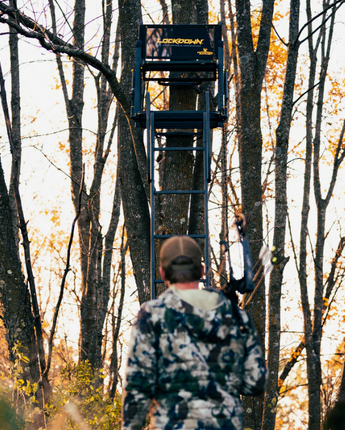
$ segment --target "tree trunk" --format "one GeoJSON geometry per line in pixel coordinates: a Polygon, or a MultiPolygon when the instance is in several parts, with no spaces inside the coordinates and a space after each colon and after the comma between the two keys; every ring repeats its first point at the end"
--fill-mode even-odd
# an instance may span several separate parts
{"type": "MultiPolygon", "coordinates": [[[[164,155],[163,190],[174,190],[193,189],[193,175],[194,157],[192,152],[180,151],[166,151],[164,155]]],[[[161,209],[160,218],[160,225],[161,229],[160,234],[186,234],[189,223],[189,213],[190,195],[164,195],[159,205],[161,209]]],[[[196,110],[197,93],[195,89],[188,86],[184,87],[170,87],[169,110],[196,110]]],[[[180,0],[172,0],[172,15],[174,24],[193,24],[197,23],[197,8],[195,0],[184,2],[180,0]]],[[[166,147],[174,147],[193,146],[193,141],[191,136],[173,137],[167,137],[166,147]]],[[[195,172],[194,186],[199,186],[202,171],[198,168],[195,172]]],[[[193,232],[196,230],[196,225],[197,221],[194,216],[191,225],[193,232]]],[[[200,199],[197,199],[194,203],[202,211],[200,199]]]]}
{"type": "MultiPolygon", "coordinates": [[[[299,0],[291,0],[290,7],[289,49],[288,54],[280,120],[276,133],[275,174],[275,213],[273,245],[275,249],[276,257],[279,262],[284,262],[285,239],[287,212],[287,165],[294,92],[299,44],[298,40],[299,24],[299,0]]],[[[276,410],[275,406],[278,396],[278,380],[280,345],[280,335],[281,325],[280,321],[281,309],[280,303],[284,264],[281,269],[274,271],[271,275],[269,287],[269,306],[268,319],[269,323],[268,338],[268,381],[265,398],[263,424],[263,428],[269,430],[274,430],[276,410]]]]}
{"type": "MultiPolygon", "coordinates": [[[[16,206],[14,192],[14,188],[19,185],[20,172],[21,166],[21,125],[20,80],[19,55],[18,44],[18,35],[15,29],[9,27],[10,36],[9,37],[10,57],[11,69],[11,94],[12,132],[13,144],[15,155],[12,159],[11,177],[10,178],[9,195],[11,208],[11,212],[13,216],[13,227],[14,237],[17,245],[17,249],[19,252],[19,226],[16,206]],[[14,158],[18,159],[18,164],[14,163],[14,158]]],[[[15,6],[15,0],[10,0],[9,4],[13,7],[15,6]]]]}
{"type": "Polygon", "coordinates": [[[123,233],[121,245],[121,256],[120,283],[120,297],[118,309],[118,314],[112,325],[113,332],[112,347],[113,348],[111,357],[110,362],[110,370],[112,378],[110,389],[110,397],[114,399],[116,392],[118,382],[119,378],[119,368],[121,364],[118,355],[118,348],[119,338],[122,320],[122,315],[124,303],[125,290],[126,286],[126,260],[127,244],[124,243],[124,233],[123,233]]]}
{"type": "Polygon", "coordinates": [[[2,168],[0,160],[0,271],[0,299],[2,311],[2,316],[6,332],[6,337],[11,361],[13,362],[16,358],[13,353],[13,348],[18,341],[25,349],[25,354],[29,359],[28,367],[24,367],[23,379],[28,380],[33,383],[38,382],[40,378],[37,347],[34,326],[34,321],[31,309],[30,293],[24,281],[21,264],[15,239],[12,227],[12,217],[9,198],[2,168]]]}
{"type": "MultiPolygon", "coordinates": [[[[147,199],[140,168],[145,162],[146,158],[142,138],[142,131],[135,129],[134,121],[129,121],[127,112],[120,111],[118,125],[120,182],[123,208],[128,237],[129,248],[138,290],[139,302],[142,303],[148,300],[150,296],[150,219],[147,199]]],[[[121,82],[125,92],[129,94],[131,86],[132,73],[134,62],[134,50],[136,41],[138,37],[138,24],[141,20],[141,8],[139,0],[121,1],[119,3],[119,27],[121,38],[122,55],[121,82]]],[[[145,178],[147,172],[145,166],[145,178]]]]}
{"type": "MultiPolygon", "coordinates": [[[[262,83],[264,76],[269,48],[274,2],[270,0],[263,1],[258,44],[254,50],[251,22],[250,7],[250,0],[236,0],[237,37],[238,59],[240,69],[240,77],[239,94],[237,94],[239,111],[237,112],[238,126],[238,137],[240,164],[241,184],[242,212],[247,216],[251,250],[254,262],[258,260],[263,238],[262,213],[262,190],[261,179],[262,157],[261,108],[261,97],[262,83]]],[[[248,310],[258,331],[261,344],[264,350],[266,309],[265,296],[265,289],[261,287],[256,294],[254,299],[250,304],[248,310]]],[[[253,398],[254,409],[250,403],[245,403],[245,411],[252,411],[252,413],[245,413],[244,419],[246,428],[260,429],[263,410],[263,398],[253,398]]]]}
{"type": "MultiPolygon", "coordinates": [[[[313,120],[314,94],[313,86],[315,81],[316,69],[316,50],[318,49],[313,47],[313,40],[311,34],[312,32],[311,23],[308,28],[309,40],[308,40],[310,59],[310,67],[308,85],[310,89],[307,99],[306,126],[306,146],[305,167],[301,224],[301,233],[300,238],[299,271],[299,277],[303,315],[305,338],[305,342],[307,353],[307,368],[308,380],[313,378],[312,373],[313,364],[312,360],[313,350],[312,337],[311,339],[312,329],[310,306],[308,295],[307,266],[307,238],[309,211],[312,158],[313,120]]],[[[311,20],[311,15],[310,0],[307,3],[307,10],[308,20],[311,20]]],[[[307,386],[310,397],[310,390],[314,391],[313,384],[307,386]]]]}
{"type": "MultiPolygon", "coordinates": [[[[323,15],[323,20],[317,45],[313,51],[312,41],[309,42],[309,49],[311,53],[311,58],[315,61],[317,51],[319,48],[318,42],[321,45],[321,62],[320,79],[318,87],[318,95],[315,131],[313,142],[314,152],[313,164],[314,172],[314,191],[317,208],[317,230],[316,249],[314,265],[315,269],[315,283],[314,306],[312,332],[306,333],[307,367],[308,379],[309,409],[309,430],[319,430],[320,426],[322,413],[321,406],[321,390],[322,384],[321,361],[322,319],[324,304],[323,300],[324,294],[324,280],[323,266],[325,239],[326,211],[333,192],[339,167],[344,157],[344,151],[340,149],[343,137],[339,138],[338,148],[335,154],[332,179],[324,199],[322,196],[320,174],[320,150],[324,95],[325,91],[325,85],[332,41],[333,32],[336,8],[333,8],[331,19],[326,29],[326,14],[323,15]]],[[[310,21],[308,29],[308,37],[312,38],[312,26],[310,21]]],[[[311,5],[309,1],[307,11],[309,20],[311,16],[311,5]]],[[[310,106],[310,111],[309,115],[311,119],[312,107],[310,106]]],[[[327,9],[327,5],[323,5],[325,12],[327,9]]],[[[311,311],[307,310],[308,319],[311,311]]]]}

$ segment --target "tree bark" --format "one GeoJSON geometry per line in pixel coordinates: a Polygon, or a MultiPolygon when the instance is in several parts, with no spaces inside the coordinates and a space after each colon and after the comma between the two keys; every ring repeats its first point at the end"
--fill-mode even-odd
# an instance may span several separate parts
{"type": "MultiPolygon", "coordinates": [[[[11,71],[11,99],[12,127],[13,147],[15,152],[15,156],[12,161],[9,192],[9,196],[11,208],[11,212],[13,216],[13,231],[17,246],[17,250],[19,251],[19,226],[14,193],[14,188],[19,186],[19,182],[21,165],[21,126],[20,81],[19,58],[18,39],[18,35],[15,29],[9,27],[10,36],[9,37],[10,57],[11,71]],[[14,162],[15,157],[18,161],[18,163],[14,162]]],[[[12,7],[16,6],[14,0],[10,0],[9,5],[12,7]]]]}
{"type": "MultiPolygon", "coordinates": [[[[150,296],[150,218],[147,198],[141,173],[140,166],[146,165],[146,159],[141,130],[135,129],[134,121],[128,120],[124,111],[120,111],[118,125],[119,165],[122,201],[130,251],[138,292],[139,302],[142,303],[148,300],[150,296]]],[[[133,70],[135,44],[138,37],[138,24],[141,20],[141,6],[138,0],[125,1],[121,0],[119,4],[119,27],[122,51],[121,84],[128,95],[131,87],[131,70],[133,70]]]]}
{"type": "Polygon", "coordinates": [[[113,400],[115,396],[119,378],[119,368],[121,363],[119,363],[118,350],[118,345],[121,326],[122,320],[122,315],[124,304],[124,300],[126,284],[126,260],[127,244],[124,243],[124,233],[122,237],[121,248],[121,259],[120,266],[121,264],[120,275],[120,297],[118,309],[118,313],[116,319],[112,325],[113,331],[112,348],[113,348],[111,357],[110,362],[110,369],[112,377],[112,382],[110,388],[110,396],[113,400]]]}
{"type": "Polygon", "coordinates": [[[6,331],[6,337],[11,361],[13,362],[16,358],[13,353],[13,348],[18,341],[25,348],[25,354],[29,359],[28,367],[24,367],[23,379],[28,380],[33,383],[38,382],[40,378],[37,345],[34,326],[34,320],[31,309],[31,305],[30,294],[27,286],[24,281],[21,264],[12,226],[13,215],[11,214],[11,210],[8,193],[0,160],[0,272],[0,295],[1,311],[2,317],[6,331]]]}
{"type": "MultiPolygon", "coordinates": [[[[258,44],[254,50],[251,22],[250,5],[250,0],[236,0],[237,37],[238,61],[240,68],[240,81],[238,97],[238,109],[237,113],[238,125],[238,138],[240,165],[242,210],[248,221],[249,236],[252,255],[255,263],[258,259],[263,237],[262,214],[262,187],[261,180],[262,156],[261,111],[261,92],[269,48],[274,4],[273,0],[263,0],[258,44]]],[[[265,326],[266,312],[265,289],[261,287],[256,294],[254,299],[250,304],[248,310],[258,331],[261,344],[264,350],[265,326]]],[[[245,426],[254,429],[260,429],[263,411],[263,397],[253,399],[254,409],[249,403],[245,405],[245,411],[253,411],[245,414],[245,426]]]]}
{"type": "MultiPolygon", "coordinates": [[[[322,384],[321,359],[322,319],[324,304],[323,299],[324,295],[323,266],[325,239],[326,211],[335,185],[338,169],[344,158],[344,152],[341,148],[341,143],[343,138],[344,126],[343,128],[334,159],[333,173],[331,181],[328,189],[325,198],[322,197],[320,175],[320,149],[323,105],[327,72],[330,55],[335,17],[336,8],[333,8],[331,19],[328,28],[326,28],[326,14],[323,15],[323,21],[315,48],[313,51],[312,41],[309,42],[309,49],[311,53],[311,57],[315,63],[316,55],[320,43],[321,49],[321,62],[320,79],[318,87],[318,95],[315,130],[314,134],[313,143],[314,155],[313,159],[314,181],[314,191],[317,208],[317,232],[315,262],[315,286],[314,301],[313,324],[308,321],[310,317],[310,309],[305,309],[304,316],[307,320],[308,324],[306,336],[307,364],[309,404],[308,408],[309,412],[309,430],[319,430],[321,421],[321,388],[322,384]]],[[[307,12],[310,23],[308,29],[308,35],[311,40],[312,35],[311,14],[311,5],[308,1],[308,7],[307,12]]],[[[312,110],[312,106],[309,106],[310,111],[308,114],[311,118],[312,110]]],[[[329,4],[323,6],[325,11],[329,8],[329,4]]]]}
{"type": "MultiPolygon", "coordinates": [[[[276,133],[275,166],[275,210],[274,233],[273,244],[278,261],[284,261],[285,240],[287,212],[287,165],[294,92],[299,44],[298,38],[299,26],[299,14],[300,0],[291,0],[290,4],[289,35],[289,45],[280,120],[276,133]]],[[[263,428],[270,430],[274,430],[276,410],[273,406],[277,401],[279,391],[278,386],[278,380],[280,345],[280,336],[281,324],[280,320],[281,310],[280,301],[284,267],[280,270],[274,270],[271,275],[269,286],[268,313],[268,322],[269,326],[268,335],[268,382],[265,396],[265,400],[263,422],[263,428]]]]}
{"type": "MultiPolygon", "coordinates": [[[[316,75],[316,52],[318,45],[314,49],[313,44],[311,22],[308,28],[309,39],[308,41],[310,57],[310,68],[308,85],[311,89],[308,94],[307,101],[306,128],[306,146],[305,167],[301,226],[301,230],[300,249],[299,278],[304,324],[305,342],[307,353],[307,366],[308,380],[313,378],[312,374],[313,364],[312,360],[313,350],[312,340],[311,336],[312,332],[312,325],[310,307],[308,295],[307,270],[307,240],[308,222],[309,210],[311,173],[312,161],[312,133],[313,123],[312,123],[314,91],[313,89],[316,75]]],[[[307,11],[308,19],[311,20],[311,15],[310,0],[307,3],[307,11]]],[[[311,391],[316,392],[312,382],[308,387],[309,396],[311,391]]]]}
{"type": "MultiPolygon", "coordinates": [[[[159,234],[203,234],[205,229],[205,211],[204,196],[196,194],[186,195],[163,195],[158,204],[159,208],[159,234]]],[[[204,188],[203,152],[197,152],[195,156],[190,151],[166,151],[164,155],[164,167],[162,181],[162,190],[200,190],[204,188]]],[[[208,6],[205,0],[195,0],[188,2],[180,0],[172,0],[172,15],[174,24],[208,24],[208,6]]],[[[205,94],[198,95],[196,90],[189,86],[175,87],[171,85],[169,99],[169,110],[177,110],[181,111],[188,110],[205,109],[205,94]]],[[[166,147],[193,147],[193,136],[168,136],[166,143],[166,147]]],[[[203,146],[202,139],[198,137],[195,146],[203,146]]],[[[212,85],[207,85],[203,91],[211,90],[212,95],[212,85]]],[[[201,239],[200,244],[204,248],[204,243],[201,239]]]]}

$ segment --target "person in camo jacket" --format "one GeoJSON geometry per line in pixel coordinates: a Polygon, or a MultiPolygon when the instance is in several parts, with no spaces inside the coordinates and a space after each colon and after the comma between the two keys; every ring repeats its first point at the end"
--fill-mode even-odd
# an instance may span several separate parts
{"type": "Polygon", "coordinates": [[[239,310],[245,329],[241,331],[232,311],[232,303],[222,292],[212,289],[199,289],[199,282],[203,275],[202,256],[201,249],[192,238],[185,236],[175,236],[165,241],[160,251],[160,273],[163,280],[168,283],[169,288],[156,299],[144,303],[133,326],[129,349],[122,404],[122,430],[139,430],[145,426],[147,415],[150,420],[149,428],[163,430],[211,430],[215,429],[242,430],[242,406],[240,395],[260,395],[264,390],[266,371],[265,361],[255,330],[247,313],[243,310],[239,310]]]}

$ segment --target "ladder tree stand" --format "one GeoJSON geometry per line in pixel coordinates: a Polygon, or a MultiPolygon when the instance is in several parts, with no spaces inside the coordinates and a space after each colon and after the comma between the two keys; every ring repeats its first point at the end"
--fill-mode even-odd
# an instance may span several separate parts
{"type": "MultiPolygon", "coordinates": [[[[203,231],[191,233],[187,231],[187,235],[199,241],[204,253],[205,277],[203,281],[207,287],[210,281],[210,270],[208,214],[208,190],[211,177],[211,130],[222,126],[227,117],[227,74],[224,68],[222,32],[221,24],[215,25],[148,25],[140,24],[139,37],[136,47],[136,56],[131,95],[131,116],[137,126],[146,129],[147,176],[150,187],[150,211],[151,215],[150,236],[150,260],[151,298],[155,298],[158,290],[156,286],[163,283],[158,274],[157,255],[161,245],[165,239],[176,234],[175,232],[166,232],[160,225],[160,218],[157,214],[157,201],[161,198],[173,199],[185,196],[190,207],[193,196],[203,196],[204,210],[203,231]],[[158,161],[167,156],[170,151],[193,155],[197,161],[202,153],[203,186],[198,189],[163,189],[157,178],[158,161]],[[203,110],[155,110],[147,87],[150,82],[162,87],[178,87],[193,88],[205,96],[205,106],[203,110]],[[214,82],[217,86],[218,92],[215,109],[211,109],[210,93],[203,89],[203,83],[214,82]],[[172,137],[193,142],[187,146],[167,145],[166,140],[172,137]]],[[[176,220],[177,230],[180,220],[176,220]]]]}

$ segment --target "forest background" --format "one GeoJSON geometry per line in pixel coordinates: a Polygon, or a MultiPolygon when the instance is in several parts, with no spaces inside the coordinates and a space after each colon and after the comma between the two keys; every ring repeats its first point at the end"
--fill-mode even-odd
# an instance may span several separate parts
{"type": "MultiPolygon", "coordinates": [[[[2,326],[1,391],[25,417],[27,429],[78,427],[83,419],[90,428],[112,428],[120,426],[120,398],[125,352],[130,327],[140,304],[149,298],[149,216],[145,137],[130,119],[130,90],[138,23],[222,23],[230,92],[229,119],[223,130],[214,133],[210,209],[213,286],[222,287],[230,270],[220,242],[229,237],[232,260],[236,260],[239,250],[230,228],[234,216],[241,211],[247,216],[251,249],[255,263],[263,244],[273,250],[274,271],[262,283],[260,271],[256,281],[258,288],[254,296],[243,300],[255,323],[265,350],[269,369],[267,389],[264,397],[245,400],[245,426],[254,429],[320,428],[328,410],[345,396],[343,289],[345,240],[343,229],[344,195],[342,163],[345,155],[344,138],[344,1],[209,1],[205,0],[142,2],[136,0],[99,2],[26,2],[0,1],[1,96],[3,115],[1,119],[0,293],[2,326]]],[[[165,232],[192,233],[204,225],[203,201],[183,198],[175,204],[168,197],[160,202],[160,219],[165,232]]],[[[182,160],[167,154],[159,163],[160,182],[166,186],[196,187],[202,178],[197,157],[187,153],[182,160]]],[[[149,87],[156,109],[203,109],[205,89],[216,96],[217,90],[212,84],[201,91],[149,87]]],[[[192,144],[167,139],[166,146],[192,144]]]]}

